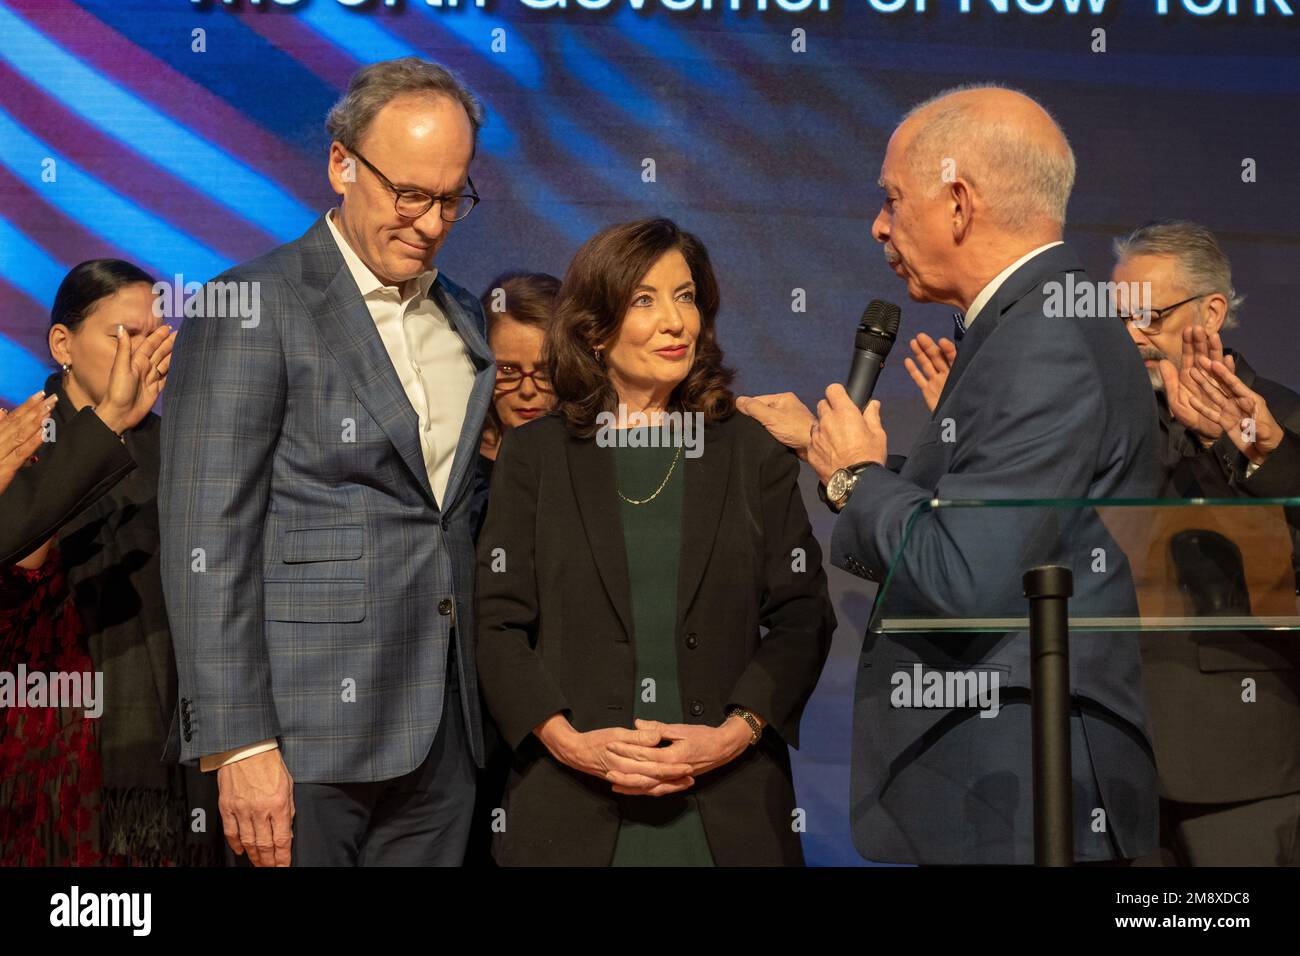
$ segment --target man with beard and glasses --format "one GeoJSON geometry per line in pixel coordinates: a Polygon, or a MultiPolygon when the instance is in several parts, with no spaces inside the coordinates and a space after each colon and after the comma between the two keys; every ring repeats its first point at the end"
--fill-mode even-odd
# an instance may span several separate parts
{"type": "MultiPolygon", "coordinates": [[[[1250,632],[1142,634],[1144,673],[1161,790],[1161,861],[1196,866],[1292,865],[1300,859],[1300,645],[1294,635],[1250,632]],[[1254,699],[1242,699],[1244,679],[1254,681],[1254,699]]],[[[1150,309],[1124,310],[1125,324],[1144,361],[1158,401],[1162,453],[1161,496],[1192,498],[1267,497],[1300,493],[1286,460],[1293,457],[1300,420],[1300,395],[1255,373],[1243,357],[1222,345],[1221,331],[1236,327],[1241,298],[1234,289],[1230,264],[1211,231],[1188,220],[1151,222],[1115,241],[1115,283],[1148,283],[1150,309]],[[1240,421],[1254,421],[1255,442],[1242,441],[1240,421]]],[[[1173,553],[1180,580],[1195,601],[1233,593],[1233,582],[1244,581],[1243,535],[1234,542],[1202,530],[1191,553],[1173,553]]],[[[1228,609],[1250,613],[1246,606],[1228,609]]]]}

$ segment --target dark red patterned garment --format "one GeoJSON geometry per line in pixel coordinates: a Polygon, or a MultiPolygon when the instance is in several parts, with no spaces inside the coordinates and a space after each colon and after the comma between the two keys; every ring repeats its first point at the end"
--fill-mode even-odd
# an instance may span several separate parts
{"type": "MultiPolygon", "coordinates": [[[[84,716],[80,708],[24,707],[0,708],[0,866],[92,866],[101,864],[99,825],[101,771],[97,719],[84,716]]],[[[81,622],[71,597],[56,544],[40,569],[0,567],[0,670],[16,675],[20,663],[28,671],[92,672],[94,667],[85,645],[81,622]]]]}

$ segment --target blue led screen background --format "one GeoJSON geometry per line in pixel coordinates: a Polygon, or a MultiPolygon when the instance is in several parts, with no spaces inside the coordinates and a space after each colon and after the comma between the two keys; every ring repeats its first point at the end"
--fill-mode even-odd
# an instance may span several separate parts
{"type": "MultiPolygon", "coordinates": [[[[52,367],[45,344],[50,304],[61,277],[79,260],[109,255],[132,260],[161,279],[198,281],[300,235],[333,200],[325,175],[324,115],[361,64],[411,54],[434,58],[460,72],[489,108],[472,176],[484,201],[451,235],[437,265],[476,293],[499,271],[518,268],[562,273],[575,247],[604,224],[663,213],[702,237],[710,248],[724,293],[719,335],[744,393],[793,390],[810,403],[846,371],[855,318],[873,296],[904,304],[904,334],[950,332],[950,309],[910,304],[869,233],[881,197],[875,183],[888,134],[908,106],[952,84],[991,80],[1023,89],[1049,106],[1071,138],[1080,167],[1066,234],[1097,277],[1110,269],[1110,238],[1151,217],[1192,217],[1212,227],[1223,240],[1245,299],[1241,327],[1228,338],[1263,375],[1300,387],[1296,306],[1299,283],[1300,29],[1272,0],[1261,17],[1250,0],[1234,15],[1194,17],[1179,6],[1158,17],[1155,2],[1106,3],[1103,14],[999,12],[986,0],[961,13],[959,0],[884,15],[862,0],[840,0],[828,11],[670,10],[659,4],[610,3],[608,10],[537,10],[512,0],[463,9],[412,3],[193,3],[188,0],[0,0],[0,403],[8,408],[37,389],[52,367]],[[1255,160],[1255,182],[1242,181],[1245,159],[1255,160]],[[795,29],[804,29],[805,52],[792,50],[795,29]],[[1106,52],[1094,52],[1097,28],[1105,29],[1106,52]],[[802,289],[807,311],[791,309],[802,289]]],[[[872,594],[864,582],[830,570],[841,625],[831,659],[804,721],[804,747],[794,757],[809,863],[861,863],[848,836],[849,713],[856,657],[872,594]]],[[[903,452],[926,414],[918,393],[896,360],[878,385],[893,451],[903,452]]],[[[810,511],[824,544],[831,524],[804,477],[810,511]]]]}

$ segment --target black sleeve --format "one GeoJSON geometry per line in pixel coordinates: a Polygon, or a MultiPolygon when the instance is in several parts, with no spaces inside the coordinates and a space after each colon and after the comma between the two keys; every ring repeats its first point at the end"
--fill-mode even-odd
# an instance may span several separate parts
{"type": "Polygon", "coordinates": [[[86,509],[136,466],[124,445],[90,408],[84,408],[57,430],[53,448],[32,465],[19,469],[10,485],[0,495],[0,565],[12,564],[28,555],[58,531],[63,525],[86,509]]]}
{"type": "Polygon", "coordinates": [[[563,693],[534,647],[539,623],[539,599],[535,566],[535,541],[540,467],[536,440],[513,431],[505,435],[493,470],[486,516],[478,541],[476,650],[481,694],[508,747],[517,750],[536,726],[555,713],[570,710],[563,693]]]}
{"type": "Polygon", "coordinates": [[[764,458],[760,477],[765,579],[760,606],[760,623],[769,630],[747,665],[730,696],[728,703],[749,710],[765,720],[786,745],[798,748],[799,724],[803,709],[815,689],[831,646],[836,620],[829,598],[820,546],[812,532],[797,482],[799,471],[798,459],[766,435],[762,436],[771,446],[764,458]]]}
{"type": "Polygon", "coordinates": [[[1280,498],[1300,495],[1300,436],[1289,429],[1284,429],[1283,438],[1278,447],[1253,474],[1241,481],[1240,486],[1250,494],[1262,498],[1280,498]]]}

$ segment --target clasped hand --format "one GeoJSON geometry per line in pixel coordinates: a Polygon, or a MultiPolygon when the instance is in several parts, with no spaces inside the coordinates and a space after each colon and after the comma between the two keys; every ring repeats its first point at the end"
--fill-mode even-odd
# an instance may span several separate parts
{"type": "Polygon", "coordinates": [[[739,718],[730,718],[718,727],[690,724],[673,724],[637,719],[635,729],[614,727],[585,732],[576,731],[562,714],[556,714],[537,729],[538,736],[557,760],[572,768],[609,782],[616,793],[632,795],[662,796],[687,790],[694,786],[696,777],[731,761],[744,752],[750,741],[749,727],[739,718]]]}

